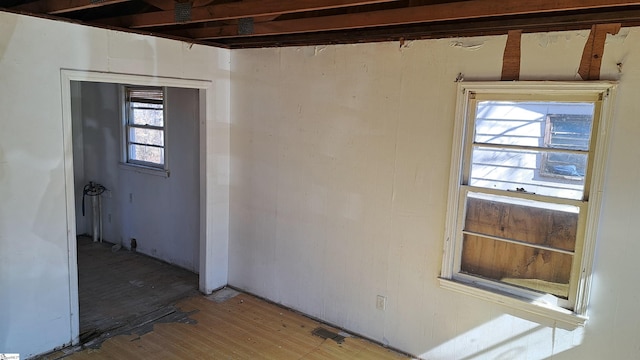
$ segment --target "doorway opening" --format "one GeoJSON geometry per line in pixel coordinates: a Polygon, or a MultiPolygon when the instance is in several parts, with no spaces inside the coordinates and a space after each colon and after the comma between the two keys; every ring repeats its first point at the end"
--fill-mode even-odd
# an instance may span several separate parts
{"type": "Polygon", "coordinates": [[[206,274],[206,227],[202,192],[205,157],[203,144],[205,91],[212,84],[207,81],[154,78],[129,75],[63,71],[63,97],[65,133],[68,223],[69,230],[71,323],[73,343],[84,342],[103,333],[147,317],[162,316],[163,308],[179,298],[206,288],[206,282],[197,274],[206,274]],[[146,103],[144,97],[128,98],[129,89],[157,89],[162,96],[146,103]],[[161,150],[161,162],[142,153],[158,154],[161,150]],[[144,163],[150,158],[155,164],[144,163]]]}

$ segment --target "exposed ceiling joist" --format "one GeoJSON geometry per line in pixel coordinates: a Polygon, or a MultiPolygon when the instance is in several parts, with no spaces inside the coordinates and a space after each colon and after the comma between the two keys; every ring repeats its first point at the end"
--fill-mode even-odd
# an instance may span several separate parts
{"type": "Polygon", "coordinates": [[[625,26],[640,26],[640,0],[0,0],[0,6],[9,7],[3,11],[12,11],[60,20],[72,21],[106,28],[171,38],[190,42],[231,48],[346,43],[408,39],[505,34],[509,30],[540,31],[587,29],[593,25],[614,22],[625,26]]]}
{"type": "Polygon", "coordinates": [[[589,29],[595,23],[605,23],[625,21],[630,26],[640,26],[640,9],[627,11],[609,12],[602,14],[572,15],[546,16],[542,22],[536,19],[508,19],[490,20],[484,19],[466,22],[447,22],[419,24],[408,26],[400,26],[382,27],[359,30],[355,32],[349,30],[333,32],[326,32],[273,36],[242,37],[230,39],[235,48],[252,48],[270,46],[297,46],[311,43],[318,45],[369,42],[424,39],[486,35],[502,35],[513,29],[523,29],[523,33],[551,31],[560,31],[584,29],[589,29]]]}
{"type": "Polygon", "coordinates": [[[193,6],[196,7],[205,6],[209,5],[215,1],[216,0],[193,0],[193,6]]]}
{"type": "Polygon", "coordinates": [[[175,0],[143,0],[143,1],[160,9],[165,10],[171,10],[175,8],[175,0]]]}
{"type": "Polygon", "coordinates": [[[108,5],[130,1],[132,0],[104,0],[100,1],[92,0],[40,0],[38,1],[32,2],[12,7],[13,10],[36,13],[55,14],[60,14],[73,11],[82,10],[108,5]]]}
{"type": "Polygon", "coordinates": [[[99,22],[108,25],[135,28],[141,28],[212,21],[269,16],[290,13],[321,10],[336,8],[392,2],[398,0],[299,0],[293,1],[271,0],[248,0],[244,1],[227,3],[191,8],[190,20],[184,21],[176,21],[175,11],[159,11],[100,20],[99,22]]]}
{"type": "Polygon", "coordinates": [[[533,1],[511,0],[496,1],[492,0],[471,0],[461,2],[419,6],[358,13],[257,23],[253,27],[253,32],[249,34],[242,34],[236,25],[214,26],[189,30],[173,34],[187,36],[198,40],[211,39],[221,39],[234,37],[249,36],[277,35],[368,28],[374,27],[459,20],[463,20],[531,14],[540,14],[567,11],[585,10],[634,5],[640,5],[640,1],[634,0],[543,0],[533,1]]]}

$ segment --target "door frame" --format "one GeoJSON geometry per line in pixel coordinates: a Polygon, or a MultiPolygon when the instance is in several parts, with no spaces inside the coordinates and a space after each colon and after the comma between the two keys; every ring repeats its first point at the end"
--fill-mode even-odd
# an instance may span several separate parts
{"type": "Polygon", "coordinates": [[[199,115],[200,189],[200,215],[199,258],[199,290],[204,293],[211,293],[216,287],[215,280],[209,273],[213,268],[213,247],[211,236],[212,225],[207,222],[209,210],[207,204],[206,180],[207,174],[207,162],[207,112],[206,104],[207,92],[213,91],[213,80],[186,79],[81,70],[61,69],[63,135],[64,157],[64,165],[68,254],[71,339],[74,345],[79,344],[79,299],[77,253],[74,177],[71,93],[71,81],[109,83],[148,86],[159,86],[199,89],[199,115]]]}

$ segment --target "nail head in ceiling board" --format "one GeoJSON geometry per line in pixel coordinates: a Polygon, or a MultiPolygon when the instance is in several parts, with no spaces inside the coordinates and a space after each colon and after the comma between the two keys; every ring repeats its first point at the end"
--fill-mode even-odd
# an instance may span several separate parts
{"type": "Polygon", "coordinates": [[[238,20],[238,34],[241,35],[250,35],[254,33],[254,22],[253,18],[243,18],[238,20]]]}
{"type": "Polygon", "coordinates": [[[510,81],[519,80],[521,57],[521,40],[522,30],[509,30],[503,57],[503,64],[501,80],[506,81],[510,81]]]}
{"type": "Polygon", "coordinates": [[[190,2],[177,2],[176,1],[174,10],[175,16],[175,21],[179,23],[191,21],[192,17],[191,13],[192,5],[190,2]]]}
{"type": "Polygon", "coordinates": [[[579,68],[578,73],[583,80],[599,80],[600,76],[600,71],[606,36],[608,34],[614,35],[618,33],[621,27],[621,23],[614,23],[612,24],[597,24],[592,26],[590,33],[584,48],[579,68]]]}

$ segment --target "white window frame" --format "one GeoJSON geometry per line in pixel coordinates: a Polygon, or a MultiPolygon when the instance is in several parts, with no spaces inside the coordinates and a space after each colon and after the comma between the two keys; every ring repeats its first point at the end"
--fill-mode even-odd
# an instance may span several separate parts
{"type": "Polygon", "coordinates": [[[168,177],[169,172],[168,155],[168,137],[167,106],[167,88],[155,86],[139,86],[121,85],[122,113],[122,154],[121,167],[124,169],[133,169],[137,171],[154,175],[161,175],[168,177]],[[129,127],[139,127],[144,128],[144,126],[131,125],[130,121],[132,116],[132,111],[128,97],[128,88],[143,88],[162,89],[163,95],[163,127],[153,127],[163,131],[164,143],[162,147],[164,152],[164,158],[162,164],[147,162],[130,158],[129,151],[130,136],[129,131],[129,127]]]}
{"type": "MultiPolygon", "coordinates": [[[[442,269],[439,281],[442,287],[487,300],[558,321],[573,326],[584,325],[586,321],[598,220],[600,215],[605,167],[605,160],[607,156],[609,131],[612,115],[612,101],[617,83],[604,81],[590,82],[524,82],[485,82],[459,83],[453,141],[449,191],[442,269]],[[572,283],[570,287],[569,304],[559,301],[556,297],[497,282],[485,281],[479,278],[460,273],[460,260],[462,249],[462,231],[465,203],[462,193],[465,189],[464,179],[465,164],[471,157],[470,147],[473,140],[473,129],[468,129],[471,115],[475,117],[475,111],[470,105],[478,95],[484,99],[494,96],[504,100],[512,96],[522,99],[530,97],[534,100],[541,98],[560,101],[587,97],[598,98],[594,115],[594,129],[591,136],[595,139],[595,146],[592,145],[589,154],[591,161],[585,184],[584,191],[589,200],[570,200],[561,202],[579,206],[585,213],[578,225],[578,236],[572,269],[572,283]]],[[[529,197],[525,194],[517,194],[525,199],[529,197]]]]}

